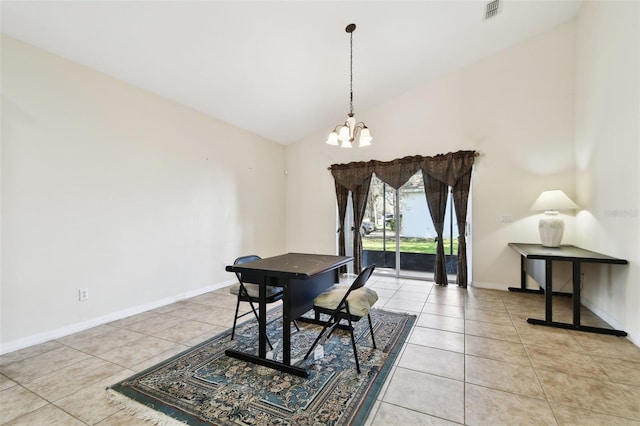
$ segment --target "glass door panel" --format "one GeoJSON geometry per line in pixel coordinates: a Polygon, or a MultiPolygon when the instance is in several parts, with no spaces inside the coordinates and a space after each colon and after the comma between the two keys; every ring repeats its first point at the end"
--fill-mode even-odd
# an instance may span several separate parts
{"type": "Polygon", "coordinates": [[[436,241],[437,235],[434,227],[426,200],[423,182],[422,172],[418,171],[399,191],[399,215],[401,219],[399,245],[400,275],[404,276],[429,278],[433,277],[436,241]]]}
{"type": "Polygon", "coordinates": [[[376,271],[396,272],[396,247],[395,218],[396,191],[373,175],[361,231],[363,246],[363,265],[376,264],[376,271]]]}
{"type": "MultiPolygon", "coordinates": [[[[376,271],[400,277],[427,279],[433,279],[437,240],[437,236],[426,200],[421,170],[397,191],[373,175],[361,232],[363,239],[363,265],[376,264],[376,271]]],[[[458,232],[451,192],[450,190],[444,222],[443,238],[448,274],[457,274],[457,256],[458,232]]]]}

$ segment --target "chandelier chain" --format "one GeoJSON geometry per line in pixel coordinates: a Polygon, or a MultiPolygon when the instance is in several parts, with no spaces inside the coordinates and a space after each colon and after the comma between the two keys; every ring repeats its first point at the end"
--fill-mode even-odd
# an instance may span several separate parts
{"type": "Polygon", "coordinates": [[[350,32],[350,113],[353,114],[353,32],[350,32]]]}

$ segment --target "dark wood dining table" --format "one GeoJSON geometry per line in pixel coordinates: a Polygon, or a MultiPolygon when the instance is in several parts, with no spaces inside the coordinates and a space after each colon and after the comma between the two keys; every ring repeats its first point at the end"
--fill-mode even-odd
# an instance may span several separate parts
{"type": "Polygon", "coordinates": [[[258,353],[248,353],[232,349],[228,349],[225,354],[232,357],[272,368],[302,377],[308,377],[308,372],[303,368],[291,364],[291,322],[297,319],[312,308],[314,298],[339,281],[339,268],[352,261],[353,257],[318,254],[296,253],[290,253],[241,264],[225,266],[226,271],[240,273],[244,282],[259,284],[259,320],[258,353]],[[266,341],[267,332],[266,303],[266,286],[275,286],[283,288],[283,303],[282,307],[283,317],[282,339],[283,351],[282,362],[267,358],[266,341]]]}

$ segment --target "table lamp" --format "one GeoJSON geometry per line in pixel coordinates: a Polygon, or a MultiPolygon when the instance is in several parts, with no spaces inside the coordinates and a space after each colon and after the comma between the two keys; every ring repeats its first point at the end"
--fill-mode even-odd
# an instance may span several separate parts
{"type": "Polygon", "coordinates": [[[543,191],[531,207],[532,211],[545,211],[544,215],[539,222],[539,233],[543,247],[559,247],[561,242],[564,231],[564,221],[559,215],[559,210],[570,210],[578,208],[578,205],[572,200],[561,190],[551,190],[547,191],[543,191]]]}

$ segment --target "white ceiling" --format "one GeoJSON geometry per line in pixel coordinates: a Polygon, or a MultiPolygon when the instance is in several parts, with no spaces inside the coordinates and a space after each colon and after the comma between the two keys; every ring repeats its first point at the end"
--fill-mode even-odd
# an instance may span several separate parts
{"type": "Polygon", "coordinates": [[[361,112],[383,101],[571,19],[579,10],[582,1],[504,0],[498,16],[484,21],[485,1],[282,1],[3,1],[1,5],[1,28],[3,33],[130,83],[283,144],[295,142],[315,132],[330,129],[344,119],[349,111],[349,37],[344,28],[351,22],[358,24],[354,36],[354,107],[356,118],[366,121],[361,112]]]}

